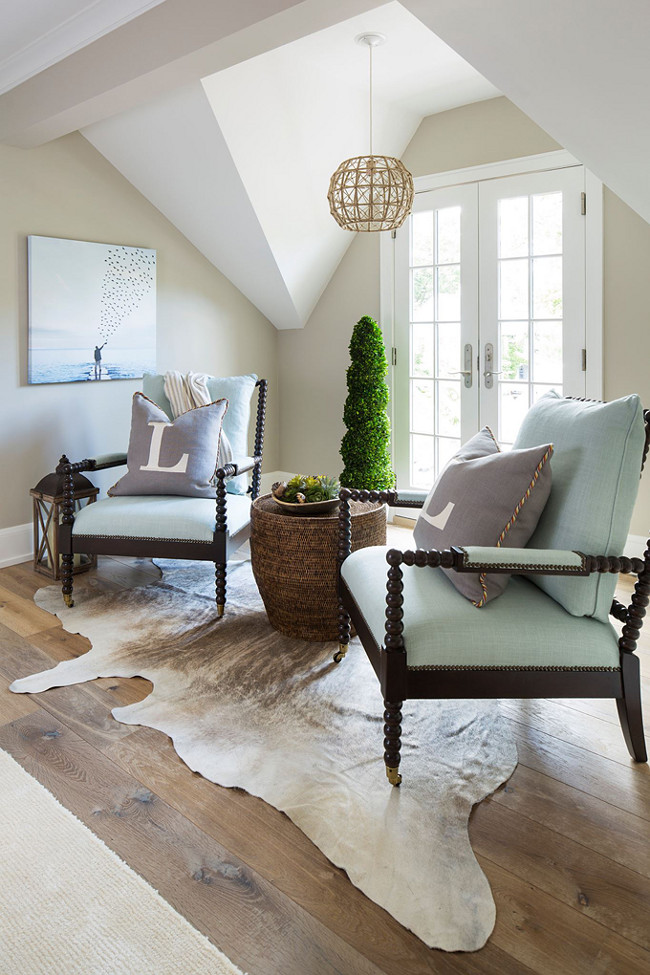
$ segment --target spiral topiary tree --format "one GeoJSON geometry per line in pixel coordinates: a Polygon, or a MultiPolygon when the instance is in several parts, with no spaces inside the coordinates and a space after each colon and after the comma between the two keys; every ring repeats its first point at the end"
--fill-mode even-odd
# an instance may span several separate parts
{"type": "Polygon", "coordinates": [[[345,467],[340,477],[340,485],[356,489],[386,490],[395,486],[395,478],[390,457],[390,424],[387,412],[389,394],[386,382],[387,366],[384,343],[379,325],[370,316],[363,316],[354,328],[349,347],[351,363],[347,371],[347,384],[348,392],[343,417],[347,430],[343,438],[340,451],[345,467]]]}

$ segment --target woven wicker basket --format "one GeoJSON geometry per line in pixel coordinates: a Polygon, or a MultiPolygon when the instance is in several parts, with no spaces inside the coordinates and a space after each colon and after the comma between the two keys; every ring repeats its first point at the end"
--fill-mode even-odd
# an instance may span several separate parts
{"type": "MultiPolygon", "coordinates": [[[[337,560],[338,544],[338,511],[325,515],[295,517],[279,507],[268,494],[253,502],[251,514],[251,552],[253,572],[271,624],[276,629],[289,636],[319,641],[336,640],[338,636],[337,560]]],[[[386,507],[376,503],[351,502],[352,522],[352,550],[374,545],[386,545],[386,507]]]]}

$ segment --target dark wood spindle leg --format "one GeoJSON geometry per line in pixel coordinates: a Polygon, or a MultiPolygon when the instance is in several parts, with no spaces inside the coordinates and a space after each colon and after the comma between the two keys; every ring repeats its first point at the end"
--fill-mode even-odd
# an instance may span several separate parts
{"type": "Polygon", "coordinates": [[[342,497],[339,512],[338,566],[339,572],[339,601],[338,618],[339,648],[335,653],[333,657],[334,662],[339,663],[347,653],[349,646],[351,627],[349,614],[345,608],[340,593],[340,572],[341,566],[350,553],[351,549],[351,516],[350,503],[348,497],[342,497]]]}
{"type": "Polygon", "coordinates": [[[392,786],[399,786],[403,778],[399,773],[401,738],[402,702],[392,702],[384,701],[384,760],[388,779],[392,786]]]}

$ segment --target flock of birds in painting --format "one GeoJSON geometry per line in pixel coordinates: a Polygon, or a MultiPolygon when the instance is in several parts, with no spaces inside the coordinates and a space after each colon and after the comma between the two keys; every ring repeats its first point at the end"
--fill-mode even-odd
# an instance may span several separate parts
{"type": "Polygon", "coordinates": [[[99,332],[106,344],[113,336],[124,320],[137,310],[145,295],[153,288],[155,267],[155,253],[141,248],[118,246],[109,249],[105,260],[106,268],[102,288],[99,332]]]}

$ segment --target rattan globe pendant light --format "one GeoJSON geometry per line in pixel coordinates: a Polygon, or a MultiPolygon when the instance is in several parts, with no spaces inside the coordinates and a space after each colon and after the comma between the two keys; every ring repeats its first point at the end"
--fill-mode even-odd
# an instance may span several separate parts
{"type": "Polygon", "coordinates": [[[356,37],[357,42],[367,45],[369,50],[370,102],[370,155],[349,158],[343,161],[331,177],[328,193],[328,199],[332,216],[342,228],[352,231],[372,232],[398,229],[404,222],[412,207],[414,189],[412,176],[400,160],[394,157],[373,154],[372,135],[372,58],[373,48],[385,42],[385,35],[378,33],[367,33],[356,37]]]}

